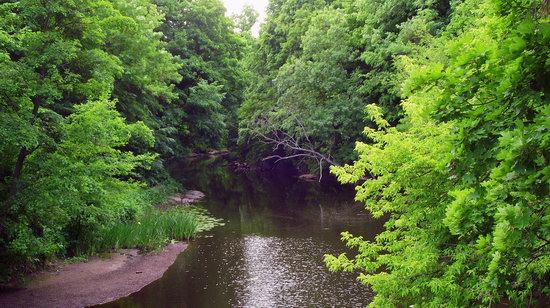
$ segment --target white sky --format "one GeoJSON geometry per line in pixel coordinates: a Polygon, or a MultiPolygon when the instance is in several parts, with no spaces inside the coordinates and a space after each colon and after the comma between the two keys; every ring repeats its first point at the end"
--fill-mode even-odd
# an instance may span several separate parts
{"type": "Polygon", "coordinates": [[[227,8],[227,15],[230,16],[233,14],[240,13],[244,5],[247,4],[252,5],[256,11],[260,14],[258,18],[258,21],[252,30],[253,34],[257,36],[259,32],[260,24],[265,20],[267,7],[268,3],[268,0],[222,0],[227,8]]]}

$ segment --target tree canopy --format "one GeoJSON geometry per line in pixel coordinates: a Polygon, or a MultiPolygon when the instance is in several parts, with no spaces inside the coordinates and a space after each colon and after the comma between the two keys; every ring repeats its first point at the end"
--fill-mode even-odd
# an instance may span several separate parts
{"type": "Polygon", "coordinates": [[[484,1],[465,1],[454,5],[450,23],[441,34],[430,38],[430,43],[415,54],[399,59],[406,76],[402,89],[404,117],[395,128],[384,119],[381,107],[370,105],[367,111],[377,127],[364,130],[369,143],[358,143],[356,149],[360,157],[354,164],[332,169],[342,182],[353,183],[368,174],[373,177],[357,187],[357,200],[362,201],[375,216],[389,215],[385,230],[372,243],[344,232],[343,241],[360,252],[353,259],[345,255],[325,257],[332,270],[359,271],[361,281],[371,286],[377,295],[371,306],[398,306],[404,304],[421,304],[427,306],[488,306],[506,302],[519,306],[530,306],[548,296],[549,175],[548,162],[549,144],[548,73],[548,29],[547,6],[537,1],[513,3],[488,0],[484,1]]]}
{"type": "MultiPolygon", "coordinates": [[[[330,161],[342,163],[351,162],[355,157],[353,150],[354,141],[362,139],[362,128],[373,123],[364,117],[364,109],[367,103],[376,103],[385,110],[389,120],[395,123],[401,116],[399,85],[403,78],[396,68],[395,61],[398,57],[412,53],[426,43],[425,38],[438,32],[445,23],[448,13],[448,1],[422,1],[414,2],[397,0],[393,1],[271,1],[268,16],[258,41],[257,52],[250,56],[249,69],[256,82],[250,87],[245,101],[240,109],[240,137],[243,144],[262,136],[284,134],[299,141],[301,148],[312,149],[330,161]],[[299,121],[292,115],[299,115],[299,121]]],[[[290,156],[304,151],[289,148],[290,156]]]]}
{"type": "Polygon", "coordinates": [[[151,204],[146,183],[165,184],[169,182],[160,159],[189,152],[226,146],[230,140],[229,131],[236,133],[236,107],[243,92],[243,77],[240,61],[246,40],[234,31],[231,19],[226,16],[222,3],[218,0],[190,1],[110,0],[68,1],[19,0],[0,3],[0,213],[0,280],[6,280],[12,274],[55,255],[86,253],[95,250],[98,232],[109,225],[136,220],[151,204]]]}
{"type": "Polygon", "coordinates": [[[548,297],[549,234],[548,121],[548,35],[549,25],[547,1],[438,1],[364,0],[360,1],[271,1],[267,20],[248,65],[257,83],[250,86],[246,99],[240,109],[240,140],[276,163],[284,159],[314,158],[322,171],[323,163],[333,165],[332,172],[344,183],[358,183],[356,196],[374,216],[387,219],[386,228],[373,242],[365,241],[361,235],[343,234],[343,241],[359,251],[356,256],[326,256],[329,269],[359,272],[359,280],[373,288],[376,296],[371,306],[379,307],[410,305],[435,306],[493,305],[508,302],[520,306],[529,306],[548,297]],[[359,141],[352,152],[354,140],[359,141]]]}
{"type": "MultiPolygon", "coordinates": [[[[99,236],[137,227],[140,217],[153,221],[153,205],[175,189],[163,164],[165,159],[228,148],[250,160],[293,160],[299,168],[322,171],[329,165],[342,184],[356,184],[356,197],[372,215],[385,221],[385,230],[372,241],[344,232],[341,239],[358,253],[325,256],[328,269],[353,272],[376,293],[371,307],[427,306],[532,306],[548,301],[550,274],[550,167],[550,107],[549,100],[550,8],[548,0],[271,0],[258,39],[251,30],[259,15],[250,6],[229,18],[220,0],[14,0],[0,1],[0,281],[7,281],[53,257],[90,254],[106,245],[99,236]]],[[[163,219],[174,223],[173,214],[192,224],[188,212],[164,212],[163,219]]],[[[167,241],[163,232],[158,241],[167,241]]]]}

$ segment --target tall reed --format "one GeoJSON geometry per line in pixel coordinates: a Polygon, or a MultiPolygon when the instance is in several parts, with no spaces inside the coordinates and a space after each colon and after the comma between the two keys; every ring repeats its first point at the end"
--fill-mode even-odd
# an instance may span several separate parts
{"type": "Polygon", "coordinates": [[[122,224],[118,224],[104,230],[101,235],[100,244],[100,250],[123,248],[138,248],[144,250],[152,250],[160,248],[172,240],[187,240],[196,234],[199,230],[199,220],[195,212],[182,209],[175,208],[164,212],[157,210],[152,210],[148,212],[135,222],[122,224]]]}

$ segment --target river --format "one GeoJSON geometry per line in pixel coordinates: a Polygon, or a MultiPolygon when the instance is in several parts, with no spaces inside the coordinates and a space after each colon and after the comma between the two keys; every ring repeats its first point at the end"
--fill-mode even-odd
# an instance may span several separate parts
{"type": "Polygon", "coordinates": [[[330,273],[323,263],[324,253],[342,253],[347,249],[340,240],[340,232],[347,230],[371,240],[382,228],[382,222],[371,219],[360,204],[353,202],[354,187],[344,187],[329,179],[322,183],[301,181],[289,169],[281,168],[268,172],[262,171],[235,171],[225,159],[215,159],[172,162],[170,168],[173,176],[187,188],[199,190],[207,194],[203,204],[214,216],[224,219],[225,224],[190,242],[189,247],[177,259],[162,278],[134,294],[102,307],[299,307],[313,306],[362,307],[368,304],[373,295],[369,289],[356,281],[356,273],[330,273]]]}

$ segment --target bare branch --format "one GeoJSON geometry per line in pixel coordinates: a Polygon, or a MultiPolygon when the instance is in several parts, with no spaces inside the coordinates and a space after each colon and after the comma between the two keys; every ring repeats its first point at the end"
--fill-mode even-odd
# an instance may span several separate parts
{"type": "Polygon", "coordinates": [[[275,163],[285,160],[298,158],[303,159],[310,159],[316,161],[319,167],[319,181],[321,181],[323,174],[323,161],[330,165],[334,165],[338,166],[339,164],[332,159],[330,153],[324,154],[318,151],[308,135],[304,124],[295,116],[292,117],[297,124],[298,130],[298,135],[293,135],[283,130],[281,130],[271,126],[268,119],[264,118],[259,121],[264,128],[268,128],[269,133],[263,133],[260,129],[255,132],[256,136],[263,144],[271,146],[274,152],[283,149],[289,154],[284,156],[278,155],[274,155],[263,158],[264,161],[275,159],[275,163]]]}

